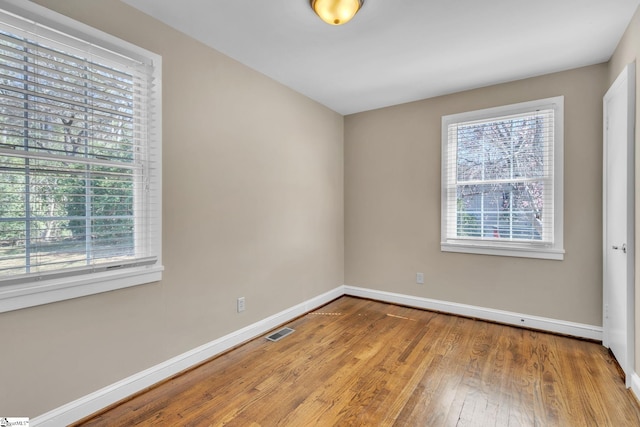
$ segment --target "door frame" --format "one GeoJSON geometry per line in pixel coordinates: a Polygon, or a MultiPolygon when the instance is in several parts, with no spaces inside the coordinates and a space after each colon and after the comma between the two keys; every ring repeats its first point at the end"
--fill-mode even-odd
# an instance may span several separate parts
{"type": "Polygon", "coordinates": [[[614,91],[622,85],[627,84],[627,204],[627,281],[626,288],[627,306],[626,327],[627,331],[626,366],[620,366],[625,373],[626,381],[626,387],[630,388],[635,364],[635,85],[635,61],[627,65],[611,86],[603,98],[603,345],[609,349],[610,335],[608,316],[609,299],[608,295],[609,285],[606,272],[608,263],[607,230],[607,184],[608,116],[607,100],[611,98],[614,91]]]}

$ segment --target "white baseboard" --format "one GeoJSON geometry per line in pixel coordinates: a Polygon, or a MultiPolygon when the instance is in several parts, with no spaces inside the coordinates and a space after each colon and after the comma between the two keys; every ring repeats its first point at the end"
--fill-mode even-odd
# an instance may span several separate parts
{"type": "Polygon", "coordinates": [[[456,303],[394,293],[350,286],[345,286],[345,294],[360,297],[419,308],[454,314],[512,325],[552,332],[577,337],[601,341],[603,333],[602,327],[559,320],[487,308],[456,303]]]}
{"type": "Polygon", "coordinates": [[[632,373],[631,382],[631,389],[637,400],[640,401],[640,376],[635,372],[632,373]]]}
{"type": "MultiPolygon", "coordinates": [[[[274,328],[344,295],[348,295],[470,317],[531,328],[594,340],[602,340],[602,327],[576,323],[486,308],[350,286],[340,286],[326,293],[308,300],[274,315],[182,354],[44,414],[32,419],[30,424],[36,426],[57,427],[75,422],[144,389],[247,341],[259,336],[274,328]]],[[[632,381],[632,388],[636,396],[640,396],[640,378],[635,372],[632,381]]]]}
{"type": "Polygon", "coordinates": [[[344,286],[340,287],[306,301],[260,321],[189,351],[90,394],[32,419],[29,425],[36,426],[46,426],[57,427],[75,422],[148,387],[234,347],[238,345],[261,335],[276,327],[344,295],[344,286]]]}

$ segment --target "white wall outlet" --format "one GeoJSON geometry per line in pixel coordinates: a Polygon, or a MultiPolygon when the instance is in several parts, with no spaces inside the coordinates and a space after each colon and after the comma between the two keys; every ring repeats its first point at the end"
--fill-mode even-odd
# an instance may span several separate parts
{"type": "Polygon", "coordinates": [[[420,272],[417,272],[416,275],[416,283],[419,284],[424,284],[424,273],[420,272]]]}
{"type": "Polygon", "coordinates": [[[245,311],[245,297],[239,297],[237,300],[237,312],[239,313],[245,311]]]}

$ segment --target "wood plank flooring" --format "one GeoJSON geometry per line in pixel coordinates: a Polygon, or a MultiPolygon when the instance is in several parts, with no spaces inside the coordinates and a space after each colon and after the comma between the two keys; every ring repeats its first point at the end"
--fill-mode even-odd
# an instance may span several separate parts
{"type": "Polygon", "coordinates": [[[288,324],[296,332],[275,343],[261,337],[78,424],[84,426],[219,426],[581,426],[640,426],[640,407],[631,392],[625,389],[619,368],[606,349],[595,343],[470,319],[349,297],[341,298],[288,324]]]}

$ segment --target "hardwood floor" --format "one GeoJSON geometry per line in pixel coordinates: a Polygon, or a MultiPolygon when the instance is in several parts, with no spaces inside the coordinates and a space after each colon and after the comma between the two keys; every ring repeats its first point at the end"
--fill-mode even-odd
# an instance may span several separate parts
{"type": "Polygon", "coordinates": [[[625,389],[618,366],[606,349],[595,343],[470,319],[349,297],[341,298],[288,324],[296,332],[275,343],[261,337],[78,424],[84,426],[130,426],[134,425],[197,426],[223,425],[234,426],[614,426],[640,426],[640,407],[631,392],[625,389]]]}

